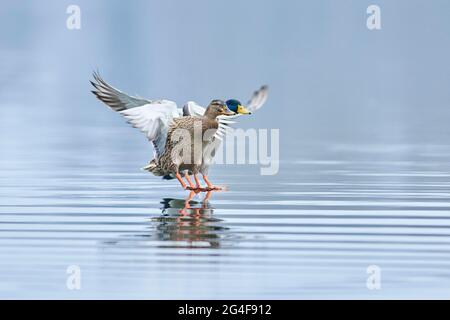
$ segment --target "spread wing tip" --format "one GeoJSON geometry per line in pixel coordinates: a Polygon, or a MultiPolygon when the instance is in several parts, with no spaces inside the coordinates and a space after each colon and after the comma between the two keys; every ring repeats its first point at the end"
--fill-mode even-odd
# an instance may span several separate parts
{"type": "Polygon", "coordinates": [[[268,97],[268,93],[269,87],[268,85],[262,85],[259,90],[255,91],[252,96],[250,100],[248,102],[247,108],[251,111],[253,112],[257,110],[262,107],[266,101],[268,97]]]}
{"type": "Polygon", "coordinates": [[[92,75],[94,79],[90,81],[91,85],[96,89],[91,91],[97,98],[108,106],[115,111],[119,112],[127,109],[143,105],[149,102],[148,100],[133,97],[126,94],[108,84],[100,75],[98,71],[93,71],[92,75]]]}

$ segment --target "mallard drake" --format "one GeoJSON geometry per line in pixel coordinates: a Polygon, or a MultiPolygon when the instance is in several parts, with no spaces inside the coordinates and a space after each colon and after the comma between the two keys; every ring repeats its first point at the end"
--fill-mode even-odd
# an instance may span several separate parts
{"type": "Polygon", "coordinates": [[[192,101],[187,102],[182,108],[178,108],[175,102],[168,100],[149,100],[130,96],[113,87],[103,80],[98,73],[94,71],[93,76],[95,80],[90,82],[94,87],[93,94],[113,110],[123,115],[132,126],[141,130],[154,147],[154,157],[144,169],[156,175],[165,178],[176,178],[184,189],[203,191],[217,190],[221,188],[213,185],[209,180],[207,174],[208,165],[203,165],[203,150],[216,139],[222,139],[226,129],[234,122],[229,120],[242,114],[248,114],[257,109],[264,103],[267,97],[267,87],[263,87],[254,93],[247,109],[237,100],[229,100],[225,102],[221,100],[212,100],[208,107],[204,108],[192,101]],[[201,128],[202,135],[209,133],[210,137],[203,139],[201,148],[196,148],[190,141],[195,141],[194,132],[195,127],[201,128]],[[183,150],[189,146],[190,153],[188,158],[196,160],[186,162],[180,153],[173,152],[174,149],[183,150]],[[183,130],[193,139],[179,139],[173,136],[183,130]],[[203,189],[197,176],[198,172],[202,174],[203,179],[208,187],[203,189]],[[183,180],[181,173],[183,173],[188,185],[183,180]],[[189,178],[192,174],[196,184],[189,178]]]}
{"type": "MultiPolygon", "coordinates": [[[[234,99],[230,99],[226,101],[226,104],[229,109],[235,113],[235,115],[227,117],[226,120],[219,116],[219,128],[217,133],[213,137],[207,147],[211,146],[211,152],[204,152],[201,165],[199,171],[205,176],[207,176],[209,172],[209,167],[212,162],[215,155],[215,151],[220,145],[223,136],[239,116],[251,114],[263,106],[268,97],[268,86],[264,85],[258,90],[254,92],[246,107],[238,100],[234,99]]],[[[190,115],[201,116],[205,114],[206,109],[198,105],[194,102],[191,101],[186,103],[183,109],[183,113],[186,115],[190,115]]]]}

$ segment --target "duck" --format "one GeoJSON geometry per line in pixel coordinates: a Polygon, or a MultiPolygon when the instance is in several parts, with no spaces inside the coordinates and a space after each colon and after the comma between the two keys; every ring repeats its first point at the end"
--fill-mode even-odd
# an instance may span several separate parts
{"type": "MultiPolygon", "coordinates": [[[[237,118],[243,115],[249,115],[262,107],[265,103],[268,97],[268,85],[264,85],[255,91],[245,107],[238,99],[230,99],[226,101],[226,104],[229,109],[235,113],[235,115],[229,116],[227,120],[225,120],[219,115],[219,131],[213,137],[210,142],[206,145],[205,149],[209,151],[203,153],[203,157],[199,170],[201,174],[207,177],[209,173],[210,166],[213,162],[216,151],[220,146],[222,139],[226,132],[232,131],[232,124],[236,123],[237,118]]],[[[200,116],[204,115],[206,109],[198,105],[194,102],[190,101],[183,108],[183,113],[186,115],[193,115],[200,116]]]]}
{"type": "Polygon", "coordinates": [[[111,109],[124,117],[128,123],[142,132],[153,145],[153,159],[143,169],[156,176],[160,176],[166,179],[177,179],[183,189],[199,192],[203,191],[222,190],[223,188],[215,185],[208,179],[208,171],[209,165],[205,164],[204,150],[217,140],[221,141],[227,130],[236,121],[232,120],[242,115],[247,115],[260,108],[267,98],[267,86],[262,86],[260,90],[255,91],[246,109],[237,99],[230,99],[226,101],[215,99],[205,108],[193,101],[189,101],[180,109],[174,101],[164,99],[150,100],[143,98],[131,96],[108,84],[97,71],[93,73],[93,78],[90,82],[94,88],[91,92],[101,101],[111,109]],[[202,137],[198,147],[195,140],[196,128],[200,129],[202,137]],[[202,187],[198,174],[202,175],[206,188],[202,187]],[[194,177],[195,185],[190,177],[194,177]]]}

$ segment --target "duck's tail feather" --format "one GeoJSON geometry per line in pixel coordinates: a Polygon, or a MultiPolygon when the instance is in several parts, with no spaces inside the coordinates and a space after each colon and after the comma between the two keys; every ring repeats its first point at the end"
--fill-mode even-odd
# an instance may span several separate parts
{"type": "Polygon", "coordinates": [[[154,159],[150,161],[150,163],[143,167],[142,170],[148,171],[152,173],[157,176],[161,176],[165,174],[162,172],[160,167],[155,159],[154,159]]]}
{"type": "Polygon", "coordinates": [[[154,159],[150,161],[151,162],[141,169],[152,173],[153,175],[158,176],[163,176],[161,177],[165,180],[171,180],[175,178],[173,175],[167,174],[165,173],[167,172],[162,171],[160,167],[155,159],[154,159]]]}

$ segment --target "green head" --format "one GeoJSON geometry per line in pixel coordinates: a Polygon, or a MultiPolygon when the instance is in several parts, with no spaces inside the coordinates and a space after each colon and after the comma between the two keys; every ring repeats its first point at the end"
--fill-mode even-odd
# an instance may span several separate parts
{"type": "Polygon", "coordinates": [[[230,110],[238,114],[251,114],[251,112],[244,107],[239,101],[234,99],[231,99],[226,101],[226,104],[230,110]]]}

